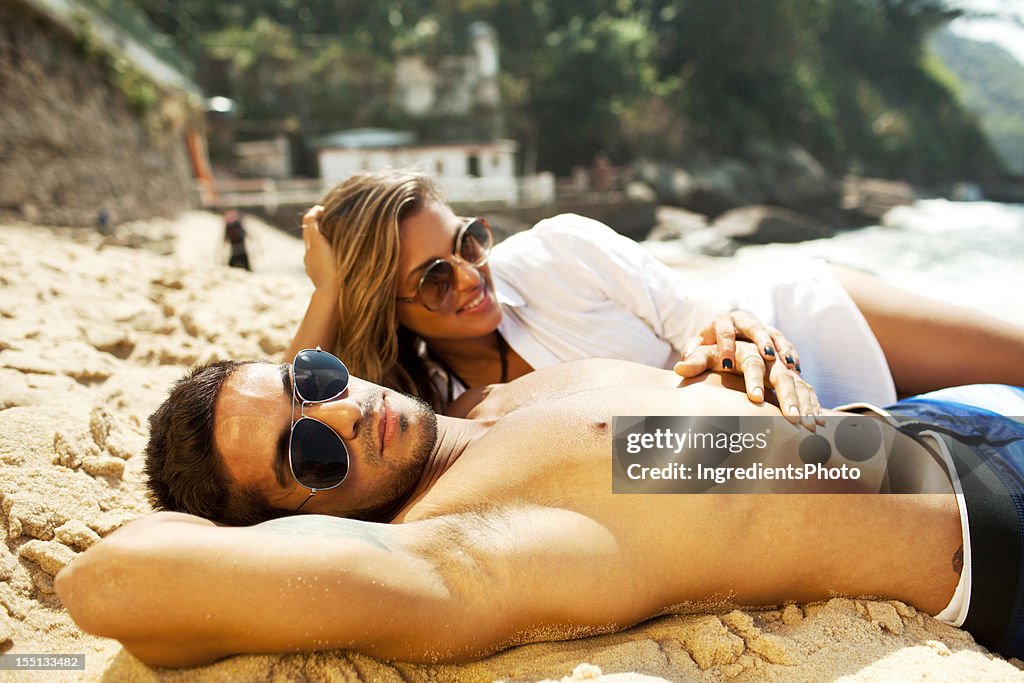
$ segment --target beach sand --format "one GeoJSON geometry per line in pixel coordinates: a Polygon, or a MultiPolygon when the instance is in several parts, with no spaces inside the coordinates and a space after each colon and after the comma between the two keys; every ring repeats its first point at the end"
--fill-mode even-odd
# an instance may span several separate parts
{"type": "Polygon", "coordinates": [[[199,669],[175,672],[148,669],[115,642],[81,633],[53,593],[53,577],[74,555],[147,510],[142,471],[147,416],[161,402],[170,383],[196,362],[226,357],[278,359],[295,329],[311,289],[302,271],[302,243],[248,218],[247,227],[258,241],[253,274],[219,265],[216,256],[223,228],[219,216],[191,211],[172,221],[120,226],[112,240],[89,231],[0,224],[0,535],[0,653],[86,654],[86,672],[0,672],[0,680],[211,681],[262,680],[466,681],[563,679],[580,680],[888,680],[909,678],[943,680],[1024,680],[1020,665],[987,653],[966,633],[938,622],[901,603],[843,599],[771,610],[661,617],[621,633],[514,648],[485,659],[458,666],[387,663],[344,651],[276,656],[240,656],[199,669]]]}

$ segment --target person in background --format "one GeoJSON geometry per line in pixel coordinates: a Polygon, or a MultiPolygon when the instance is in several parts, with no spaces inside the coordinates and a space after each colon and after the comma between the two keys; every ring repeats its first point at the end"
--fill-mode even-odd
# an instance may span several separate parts
{"type": "Polygon", "coordinates": [[[251,268],[246,243],[247,233],[242,223],[241,216],[237,210],[232,209],[224,213],[225,230],[224,235],[224,242],[228,244],[230,250],[228,262],[229,267],[243,268],[250,272],[251,268]]]}
{"type": "Polygon", "coordinates": [[[96,221],[96,227],[99,234],[105,237],[110,235],[111,231],[110,228],[110,213],[105,207],[98,210],[96,221]]]}

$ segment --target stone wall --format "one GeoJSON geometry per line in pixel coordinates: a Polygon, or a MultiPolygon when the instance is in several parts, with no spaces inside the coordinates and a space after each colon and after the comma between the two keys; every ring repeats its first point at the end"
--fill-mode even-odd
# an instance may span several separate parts
{"type": "Polygon", "coordinates": [[[0,0],[0,213],[40,223],[77,226],[95,224],[99,210],[106,209],[112,223],[171,214],[189,207],[191,176],[184,131],[191,111],[185,94],[148,89],[156,97],[146,105],[139,102],[110,68],[110,57],[88,46],[88,34],[71,35],[16,0],[0,0]]]}

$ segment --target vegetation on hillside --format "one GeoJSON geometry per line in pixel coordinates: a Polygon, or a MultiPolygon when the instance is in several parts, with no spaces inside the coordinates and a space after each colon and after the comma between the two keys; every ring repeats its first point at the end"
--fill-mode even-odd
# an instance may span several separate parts
{"type": "Polygon", "coordinates": [[[959,37],[948,30],[937,31],[928,43],[955,77],[953,87],[966,108],[977,113],[981,125],[999,156],[1010,169],[1018,174],[1024,174],[1024,66],[1002,47],[991,43],[979,42],[959,37]]]}
{"type": "Polygon", "coordinates": [[[290,120],[309,135],[362,125],[402,125],[415,128],[418,122],[404,118],[393,104],[393,70],[398,55],[417,54],[433,59],[469,52],[469,25],[482,20],[495,27],[500,47],[501,81],[507,134],[523,142],[538,167],[564,172],[574,164],[589,163],[600,149],[620,163],[641,156],[679,163],[696,157],[745,156],[757,145],[799,143],[833,170],[925,180],[991,176],[1001,167],[972,116],[965,112],[926,53],[926,35],[958,14],[942,0],[566,0],[555,2],[528,0],[286,0],[132,0],[200,62],[213,56],[234,64],[233,83],[221,75],[219,85],[241,101],[248,122],[290,120]]]}

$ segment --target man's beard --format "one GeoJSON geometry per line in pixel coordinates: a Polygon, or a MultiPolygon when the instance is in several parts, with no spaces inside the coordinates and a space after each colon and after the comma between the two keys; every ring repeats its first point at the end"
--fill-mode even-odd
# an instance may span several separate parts
{"type": "MultiPolygon", "coordinates": [[[[393,484],[381,493],[380,500],[367,507],[353,511],[345,516],[354,519],[369,521],[389,521],[405,502],[419,481],[433,449],[437,436],[437,416],[431,406],[417,396],[404,395],[415,402],[415,412],[411,417],[417,418],[421,427],[417,440],[413,443],[410,455],[406,460],[394,468],[393,484]]],[[[403,414],[399,416],[401,430],[406,429],[409,423],[409,416],[403,414]]]]}

